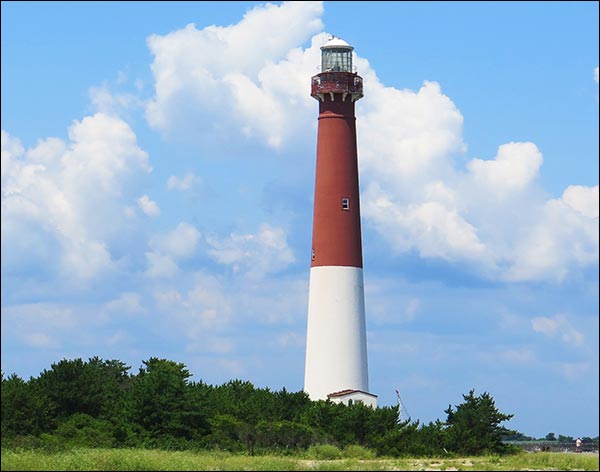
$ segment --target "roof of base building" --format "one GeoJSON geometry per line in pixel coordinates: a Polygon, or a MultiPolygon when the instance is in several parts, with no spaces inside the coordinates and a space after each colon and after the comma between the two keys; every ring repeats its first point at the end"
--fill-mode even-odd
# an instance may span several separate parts
{"type": "Polygon", "coordinates": [[[351,389],[347,389],[335,392],[334,392],[327,395],[328,398],[336,397],[340,397],[356,393],[362,393],[373,397],[377,397],[377,395],[367,392],[361,390],[351,389]]]}

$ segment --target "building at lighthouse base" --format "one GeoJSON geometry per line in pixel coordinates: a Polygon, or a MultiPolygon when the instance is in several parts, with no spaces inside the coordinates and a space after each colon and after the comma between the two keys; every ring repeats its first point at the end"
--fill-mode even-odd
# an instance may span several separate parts
{"type": "Polygon", "coordinates": [[[327,396],[329,400],[335,403],[342,403],[347,405],[358,404],[358,403],[363,404],[372,408],[377,408],[377,396],[371,393],[358,390],[347,389],[337,392],[332,393],[327,396]]]}

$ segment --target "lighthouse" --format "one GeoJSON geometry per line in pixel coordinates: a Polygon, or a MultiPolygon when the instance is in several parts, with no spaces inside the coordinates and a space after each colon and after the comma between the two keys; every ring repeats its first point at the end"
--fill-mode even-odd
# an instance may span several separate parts
{"type": "Polygon", "coordinates": [[[319,106],[312,242],[307,328],[304,390],[312,400],[328,400],[345,403],[360,402],[375,407],[377,396],[369,392],[360,213],[358,164],[357,159],[355,102],[363,96],[363,79],[354,72],[352,61],[353,46],[333,36],[321,49],[321,72],[312,78],[311,96],[318,100],[319,106]]]}

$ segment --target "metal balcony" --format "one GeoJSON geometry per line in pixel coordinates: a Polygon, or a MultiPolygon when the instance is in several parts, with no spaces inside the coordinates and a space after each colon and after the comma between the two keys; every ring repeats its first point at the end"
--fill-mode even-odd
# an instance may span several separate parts
{"type": "Polygon", "coordinates": [[[345,101],[346,97],[350,96],[353,102],[363,97],[363,85],[362,78],[355,73],[347,72],[324,72],[312,77],[311,90],[311,96],[319,100],[324,101],[325,94],[330,94],[333,101],[334,94],[342,94],[342,100],[345,101]]]}

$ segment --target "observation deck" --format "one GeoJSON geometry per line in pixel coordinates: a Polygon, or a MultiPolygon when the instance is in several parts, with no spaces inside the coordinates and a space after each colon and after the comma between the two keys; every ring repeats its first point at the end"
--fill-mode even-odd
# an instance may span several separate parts
{"type": "Polygon", "coordinates": [[[342,94],[342,101],[345,101],[349,95],[352,102],[353,102],[363,97],[363,84],[362,77],[353,72],[331,71],[323,72],[312,77],[311,84],[311,96],[317,100],[324,101],[327,94],[329,94],[332,102],[334,99],[334,94],[342,94]]]}

